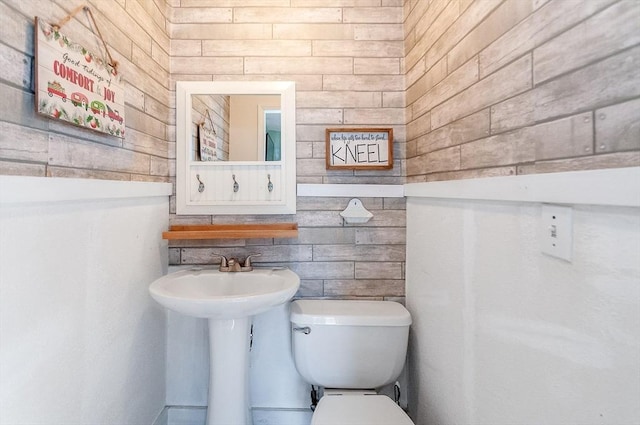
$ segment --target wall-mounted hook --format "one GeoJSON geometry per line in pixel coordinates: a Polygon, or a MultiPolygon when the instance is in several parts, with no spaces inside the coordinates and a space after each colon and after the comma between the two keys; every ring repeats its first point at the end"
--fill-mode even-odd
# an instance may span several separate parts
{"type": "Polygon", "coordinates": [[[374,215],[365,208],[359,198],[352,198],[348,204],[347,208],[343,211],[339,213],[344,219],[346,223],[351,224],[360,224],[368,222],[374,215]]]}
{"type": "Polygon", "coordinates": [[[268,185],[267,187],[269,192],[272,192],[274,187],[273,184],[270,179],[270,174],[267,175],[268,179],[268,185]]]}
{"type": "Polygon", "coordinates": [[[199,183],[198,188],[198,192],[200,193],[204,192],[205,188],[205,187],[204,183],[200,180],[200,177],[198,173],[196,176],[196,177],[199,183]]]}
{"type": "Polygon", "coordinates": [[[234,175],[233,173],[232,178],[234,182],[233,186],[233,190],[234,192],[238,192],[239,190],[239,184],[237,183],[235,173],[234,175]]]}

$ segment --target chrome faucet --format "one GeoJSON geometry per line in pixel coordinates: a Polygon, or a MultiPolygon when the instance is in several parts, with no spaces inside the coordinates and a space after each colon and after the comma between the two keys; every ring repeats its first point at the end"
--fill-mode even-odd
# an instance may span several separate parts
{"type": "Polygon", "coordinates": [[[261,256],[261,254],[257,253],[255,254],[251,254],[247,256],[243,264],[236,258],[231,257],[227,259],[224,255],[213,254],[221,258],[219,270],[221,272],[243,272],[252,271],[253,267],[251,263],[251,258],[261,256]]]}

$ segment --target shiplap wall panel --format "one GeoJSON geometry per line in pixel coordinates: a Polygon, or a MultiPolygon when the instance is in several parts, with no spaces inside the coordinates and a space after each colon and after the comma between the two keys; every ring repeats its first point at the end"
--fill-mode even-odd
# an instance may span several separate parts
{"type": "Polygon", "coordinates": [[[634,151],[632,152],[620,152],[575,158],[546,161],[538,161],[533,164],[525,164],[517,166],[517,174],[530,174],[556,172],[562,172],[586,170],[592,169],[613,168],[636,166],[640,163],[640,152],[634,151]]]}
{"type": "Polygon", "coordinates": [[[511,97],[531,88],[531,56],[527,55],[466,89],[456,94],[448,100],[432,109],[431,114],[432,128],[436,128],[488,106],[502,99],[511,97]]]}
{"type": "Polygon", "coordinates": [[[478,112],[439,128],[417,139],[417,154],[422,154],[434,151],[484,137],[490,134],[490,119],[489,108],[478,112]]]}
{"type": "Polygon", "coordinates": [[[26,54],[25,48],[33,47],[33,33],[25,31],[25,29],[31,21],[31,18],[24,15],[12,8],[7,4],[3,2],[0,5],[0,16],[3,17],[2,22],[3,26],[2,39],[2,43],[18,51],[26,54]]]}
{"type": "Polygon", "coordinates": [[[395,24],[354,24],[354,40],[403,40],[403,34],[402,27],[395,24]]]}
{"type": "MultiPolygon", "coordinates": [[[[171,71],[174,80],[292,80],[296,82],[297,181],[301,183],[402,183],[404,179],[405,97],[403,30],[403,2],[396,0],[288,0],[284,2],[255,0],[244,2],[183,0],[169,9],[169,31],[171,38],[171,71]],[[394,169],[359,172],[351,170],[326,170],[325,129],[343,126],[366,127],[390,127],[394,129],[394,169]],[[220,22],[202,8],[224,8],[220,22]],[[207,17],[200,21],[198,11],[207,17]]],[[[218,261],[211,253],[220,252],[241,257],[251,252],[262,252],[256,263],[288,265],[301,276],[302,284],[298,296],[331,297],[395,298],[404,296],[404,200],[386,203],[382,197],[361,200],[375,216],[368,224],[347,226],[339,214],[351,198],[318,198],[298,197],[298,214],[281,220],[295,220],[299,226],[299,238],[218,242],[183,242],[172,244],[181,248],[173,251],[171,264],[212,263],[218,261]]],[[[234,221],[235,217],[183,217],[171,215],[172,222],[187,223],[234,221]]],[[[277,221],[278,217],[260,216],[242,216],[237,220],[252,222],[277,221]]]]}
{"type": "Polygon", "coordinates": [[[407,72],[407,77],[404,82],[409,86],[406,92],[407,105],[412,105],[418,99],[427,95],[427,92],[442,81],[447,75],[447,66],[446,61],[444,58],[426,72],[424,65],[424,61],[420,61],[417,65],[407,72]]]}
{"type": "Polygon", "coordinates": [[[124,173],[149,174],[150,166],[150,161],[148,155],[135,152],[131,153],[125,150],[114,147],[93,143],[89,141],[83,141],[60,135],[52,136],[49,138],[49,163],[54,166],[73,167],[92,170],[106,170],[124,173]]]}
{"type": "Polygon", "coordinates": [[[640,86],[637,72],[640,56],[640,48],[636,47],[605,59],[540,85],[531,90],[492,106],[492,131],[497,132],[532,124],[537,121],[547,119],[558,115],[567,114],[614,104],[640,95],[640,86]]]}
{"type": "Polygon", "coordinates": [[[308,91],[310,92],[299,91],[297,98],[297,107],[318,107],[334,108],[338,106],[345,108],[370,108],[381,107],[382,103],[380,92],[356,91],[308,91]]]}
{"type": "Polygon", "coordinates": [[[349,40],[354,39],[354,26],[350,25],[325,23],[320,24],[312,23],[298,24],[300,23],[282,23],[273,25],[273,39],[294,40],[349,40]]]}
{"type": "Polygon", "coordinates": [[[377,279],[373,280],[363,279],[352,279],[348,280],[329,280],[325,281],[324,292],[326,296],[341,297],[357,297],[367,293],[369,297],[385,297],[404,296],[404,285],[400,279],[396,280],[391,280],[377,279]]]}
{"type": "Polygon", "coordinates": [[[422,39],[429,34],[432,39],[436,40],[432,47],[428,48],[424,57],[427,70],[440,60],[466,36],[471,31],[491,13],[502,2],[498,0],[483,0],[481,1],[474,1],[469,4],[458,2],[451,2],[449,7],[447,7],[434,23],[433,28],[425,34],[422,39]],[[455,8],[456,3],[458,4],[458,9],[455,8]]]}
{"type": "Polygon", "coordinates": [[[337,91],[348,91],[355,90],[368,92],[375,90],[385,92],[392,91],[399,91],[403,90],[404,79],[400,75],[396,76],[392,75],[364,75],[325,75],[323,78],[323,86],[324,90],[337,91]]]}
{"type": "Polygon", "coordinates": [[[640,114],[637,113],[640,109],[640,99],[636,99],[631,101],[599,109],[595,111],[595,146],[596,152],[612,152],[628,150],[640,150],[640,114]]]}
{"type": "Polygon", "coordinates": [[[171,63],[171,68],[174,73],[181,74],[190,74],[194,75],[207,73],[214,69],[218,72],[226,74],[242,74],[244,65],[242,58],[224,57],[202,56],[204,57],[188,57],[172,58],[171,63]]]}
{"type": "Polygon", "coordinates": [[[575,2],[567,0],[554,0],[537,10],[503,35],[480,53],[480,69],[481,77],[488,75],[529,51],[549,40],[553,40],[557,36],[581,21],[617,0],[597,0],[581,1],[578,8],[575,2]]]}
{"type": "Polygon", "coordinates": [[[443,149],[407,159],[407,172],[410,174],[419,174],[420,170],[426,169],[433,170],[435,172],[456,170],[460,168],[460,146],[455,146],[443,149]]]}
{"type": "MultiPolygon", "coordinates": [[[[298,0],[285,1],[253,0],[244,2],[183,0],[172,9],[231,7],[232,23],[201,24],[193,11],[169,13],[181,19],[169,23],[172,45],[171,69],[175,79],[236,80],[292,80],[296,82],[297,182],[302,183],[403,183],[405,113],[403,63],[403,2],[396,0],[298,0]],[[355,172],[351,170],[325,170],[325,128],[348,126],[389,127],[394,129],[396,162],[393,170],[355,172]],[[238,60],[237,66],[226,70],[218,68],[226,60],[238,60]]],[[[288,266],[301,276],[301,286],[297,295],[303,297],[363,298],[372,299],[400,299],[404,296],[405,212],[404,200],[392,202],[382,198],[366,198],[361,201],[374,215],[370,223],[348,226],[339,215],[351,198],[335,197],[299,197],[296,216],[275,217],[261,216],[218,217],[214,216],[170,217],[174,223],[296,221],[299,227],[299,238],[217,242],[213,241],[173,243],[171,264],[217,264],[213,252],[242,257],[252,252],[260,252],[264,255],[256,259],[256,264],[288,266]]]]}
{"type": "MultiPolygon", "coordinates": [[[[31,88],[33,55],[33,15],[60,19],[82,0],[35,2],[1,0],[0,60],[6,72],[0,83],[0,126],[0,173],[133,180],[170,180],[175,174],[175,80],[294,80],[297,84],[298,182],[305,183],[398,183],[640,165],[640,150],[638,1],[630,0],[246,0],[172,0],[88,1],[126,80],[127,136],[120,140],[42,118],[34,113],[31,88]],[[394,170],[383,171],[325,170],[324,129],[350,125],[394,128],[394,170]]],[[[212,242],[181,242],[171,250],[172,264],[216,261],[203,255],[190,255],[190,248],[208,248],[238,255],[251,250],[269,250],[273,245],[336,246],[348,260],[325,261],[281,252],[280,262],[301,273],[303,296],[396,297],[403,282],[396,269],[405,260],[385,261],[375,250],[357,251],[358,240],[394,251],[405,243],[395,232],[404,227],[404,201],[377,198],[362,200],[375,216],[367,225],[345,226],[338,214],[350,199],[341,198],[311,202],[299,197],[299,213],[293,217],[238,217],[237,221],[294,220],[301,224],[301,240],[230,241],[211,247],[212,242]],[[374,282],[366,270],[387,270],[393,278],[381,272],[379,282],[374,282]]],[[[72,19],[63,31],[95,51],[101,46],[87,29],[87,19],[72,19]]],[[[172,217],[174,223],[212,223],[222,219],[214,216],[172,217]]]]}
{"type": "Polygon", "coordinates": [[[46,173],[46,166],[43,164],[28,163],[18,162],[11,160],[0,160],[0,172],[6,175],[32,176],[41,177],[45,177],[46,173]]]}
{"type": "Polygon", "coordinates": [[[388,244],[403,244],[406,240],[405,228],[401,227],[394,228],[390,227],[379,228],[371,227],[366,228],[360,228],[356,229],[356,244],[378,244],[382,241],[388,244]]]}
{"type": "Polygon", "coordinates": [[[354,58],[353,65],[354,69],[353,72],[357,75],[361,74],[374,75],[400,74],[401,66],[401,60],[398,58],[377,58],[373,59],[369,58],[354,58]]]}
{"type": "Polygon", "coordinates": [[[202,56],[214,56],[218,57],[223,56],[273,56],[273,51],[278,51],[283,56],[310,56],[312,51],[312,47],[311,43],[307,41],[289,40],[226,40],[222,41],[212,40],[202,41],[202,56]]]}
{"type": "Polygon", "coordinates": [[[361,23],[378,24],[383,23],[402,24],[403,19],[402,12],[402,8],[398,7],[345,7],[342,12],[343,22],[348,23],[361,23]]]}
{"type": "MultiPolygon", "coordinates": [[[[393,91],[389,92],[382,92],[382,106],[387,108],[392,107],[403,107],[405,115],[405,123],[406,121],[406,108],[404,108],[404,91],[393,91]]],[[[405,138],[403,137],[399,137],[403,135],[403,133],[401,130],[398,133],[398,138],[402,140],[405,138]]]]}
{"type": "MultiPolygon", "coordinates": [[[[298,108],[296,115],[296,119],[297,123],[302,124],[339,124],[343,123],[343,109],[317,108],[306,108],[308,109],[298,108]]],[[[300,146],[296,146],[298,151],[300,150],[300,146]]],[[[301,157],[299,151],[296,156],[301,157]]]]}
{"type": "Polygon", "coordinates": [[[39,130],[26,128],[26,127],[6,122],[0,122],[0,134],[3,135],[4,141],[0,146],[0,157],[7,160],[26,161],[30,161],[46,163],[48,159],[48,152],[49,136],[46,132],[39,130]]]}
{"type": "Polygon", "coordinates": [[[478,81],[478,62],[477,58],[473,58],[468,62],[451,73],[439,83],[425,93],[413,103],[412,112],[415,115],[420,115],[431,110],[436,106],[440,104],[454,95],[461,92],[478,81]]]}
{"type": "Polygon", "coordinates": [[[534,83],[537,84],[615,53],[640,43],[640,2],[633,0],[624,0],[619,3],[615,4],[546,43],[534,50],[534,83]]]}
{"type": "Polygon", "coordinates": [[[507,0],[501,5],[476,27],[471,31],[447,53],[448,66],[449,72],[454,70],[474,56],[480,51],[500,36],[505,30],[510,28],[528,15],[532,9],[532,5],[530,1],[515,0],[507,0]]]}
{"type": "Polygon", "coordinates": [[[630,166],[638,166],[640,110],[638,106],[640,85],[640,3],[634,0],[505,0],[470,0],[464,1],[404,2],[405,61],[407,121],[407,182],[474,178],[490,176],[630,166]],[[426,34],[438,34],[425,40],[426,34]]]}
{"type": "Polygon", "coordinates": [[[355,267],[355,275],[356,279],[402,279],[402,263],[398,262],[394,263],[356,262],[355,267]]]}
{"type": "Polygon", "coordinates": [[[194,22],[203,23],[228,23],[233,21],[233,9],[229,8],[203,7],[185,7],[183,8],[170,8],[171,12],[169,18],[170,22],[178,24],[181,23],[190,23],[194,22]]]}
{"type": "MultiPolygon", "coordinates": [[[[169,37],[166,30],[165,5],[151,0],[125,2],[83,1],[79,0],[35,1],[1,0],[0,5],[0,24],[3,29],[0,38],[0,61],[8,71],[0,82],[0,125],[7,130],[0,133],[0,174],[38,175],[123,180],[169,181],[167,162],[170,143],[167,139],[167,127],[170,122],[169,105],[169,37]],[[125,89],[126,131],[124,140],[42,117],[34,112],[34,97],[32,89],[34,56],[33,19],[37,16],[50,22],[59,22],[72,10],[83,3],[89,6],[114,58],[118,61],[125,89]],[[43,137],[46,133],[46,145],[43,137]]],[[[63,26],[62,32],[71,39],[98,54],[104,50],[98,38],[90,29],[89,20],[83,11],[63,26]]]]}
{"type": "Polygon", "coordinates": [[[168,24],[173,43],[176,40],[194,40],[213,39],[217,38],[233,40],[260,39],[271,36],[272,26],[268,24],[258,23],[236,24],[202,23],[193,23],[189,24],[173,23],[168,24]]]}
{"type": "MultiPolygon", "coordinates": [[[[455,20],[459,15],[460,8],[458,2],[454,1],[447,4],[446,2],[433,2],[432,6],[434,10],[427,9],[426,14],[438,16],[433,22],[424,22],[425,28],[424,32],[420,32],[417,27],[411,32],[413,41],[410,46],[405,46],[405,64],[408,69],[412,68],[417,62],[425,60],[424,51],[429,51],[434,45],[438,43],[438,35],[443,33],[455,20]],[[437,9],[442,6],[442,11],[437,9]]],[[[431,64],[426,68],[431,68],[431,64]]],[[[419,20],[418,24],[422,24],[419,20]]]]}
{"type": "Polygon", "coordinates": [[[431,118],[430,111],[419,116],[408,123],[406,127],[407,137],[411,140],[421,136],[430,132],[431,128],[431,118]]]}
{"type": "Polygon", "coordinates": [[[31,58],[5,45],[0,45],[0,65],[4,71],[3,76],[10,84],[20,87],[29,88],[32,63],[31,58]]]}

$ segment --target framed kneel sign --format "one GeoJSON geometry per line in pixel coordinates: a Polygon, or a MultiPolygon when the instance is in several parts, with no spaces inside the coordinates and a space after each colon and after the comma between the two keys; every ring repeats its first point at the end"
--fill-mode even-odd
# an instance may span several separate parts
{"type": "Polygon", "coordinates": [[[393,130],[389,128],[378,129],[374,128],[327,128],[326,133],[326,169],[377,170],[375,169],[393,169],[393,130]]]}

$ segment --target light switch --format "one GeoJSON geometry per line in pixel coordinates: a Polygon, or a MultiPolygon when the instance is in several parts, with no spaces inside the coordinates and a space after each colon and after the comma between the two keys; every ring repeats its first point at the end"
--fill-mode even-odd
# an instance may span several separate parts
{"type": "Polygon", "coordinates": [[[546,254],[571,262],[572,254],[572,207],[542,204],[541,231],[541,251],[546,254]]]}

